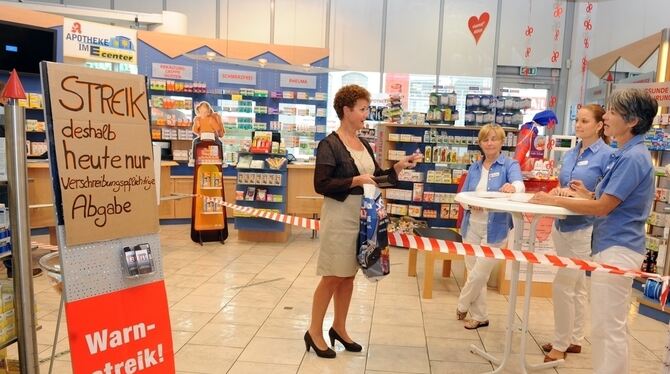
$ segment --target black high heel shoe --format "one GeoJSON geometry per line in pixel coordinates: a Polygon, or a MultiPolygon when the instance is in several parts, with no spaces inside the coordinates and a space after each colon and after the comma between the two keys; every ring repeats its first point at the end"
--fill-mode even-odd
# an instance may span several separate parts
{"type": "Polygon", "coordinates": [[[327,358],[336,358],[336,352],[328,347],[326,350],[321,350],[317,347],[308,331],[304,335],[305,346],[308,353],[310,351],[310,347],[313,348],[318,357],[327,358]]]}
{"type": "Polygon", "coordinates": [[[334,347],[335,345],[335,340],[337,340],[341,343],[342,343],[345,348],[346,351],[355,352],[361,352],[362,350],[362,346],[354,342],[349,343],[345,341],[342,337],[340,337],[338,333],[331,327],[328,333],[331,341],[331,346],[334,347]]]}

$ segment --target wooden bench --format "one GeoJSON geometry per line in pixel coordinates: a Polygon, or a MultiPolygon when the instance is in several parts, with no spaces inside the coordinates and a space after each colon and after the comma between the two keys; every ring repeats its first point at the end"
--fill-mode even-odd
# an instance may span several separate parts
{"type": "MultiPolygon", "coordinates": [[[[449,254],[432,251],[424,251],[424,280],[422,297],[426,299],[432,298],[432,294],[435,262],[437,260],[443,260],[442,277],[449,277],[451,272],[451,260],[462,260],[463,256],[455,254],[449,254]]],[[[414,231],[416,235],[457,242],[461,242],[462,238],[460,234],[450,229],[421,228],[414,231]]],[[[417,273],[416,269],[418,253],[418,249],[409,249],[408,272],[408,276],[416,277],[417,273]]]]}

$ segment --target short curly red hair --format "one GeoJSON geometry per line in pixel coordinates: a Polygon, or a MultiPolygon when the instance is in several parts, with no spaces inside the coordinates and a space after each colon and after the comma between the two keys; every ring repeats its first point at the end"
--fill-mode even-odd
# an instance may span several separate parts
{"type": "Polygon", "coordinates": [[[353,84],[341,87],[336,94],[334,100],[334,108],[339,119],[342,120],[344,116],[344,107],[354,108],[355,104],[359,99],[363,99],[369,103],[371,99],[370,93],[364,88],[357,85],[353,84]]]}

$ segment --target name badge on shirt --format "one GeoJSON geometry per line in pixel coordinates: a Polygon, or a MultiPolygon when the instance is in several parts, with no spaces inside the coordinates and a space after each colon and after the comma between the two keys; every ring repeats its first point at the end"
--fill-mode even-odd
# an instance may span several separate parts
{"type": "Polygon", "coordinates": [[[588,162],[590,161],[586,160],[581,160],[583,161],[579,161],[577,164],[577,166],[584,166],[588,165],[588,162]]]}
{"type": "Polygon", "coordinates": [[[495,173],[490,173],[489,175],[489,179],[495,178],[500,176],[500,172],[493,172],[495,173]]]}

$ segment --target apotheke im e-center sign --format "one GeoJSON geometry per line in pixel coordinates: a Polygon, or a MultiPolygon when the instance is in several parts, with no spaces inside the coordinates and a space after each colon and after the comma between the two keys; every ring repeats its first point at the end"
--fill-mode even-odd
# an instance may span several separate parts
{"type": "Polygon", "coordinates": [[[134,30],[67,18],[65,17],[63,27],[63,52],[65,57],[70,57],[108,62],[135,64],[137,63],[136,51],[137,41],[136,31],[134,30]]]}

